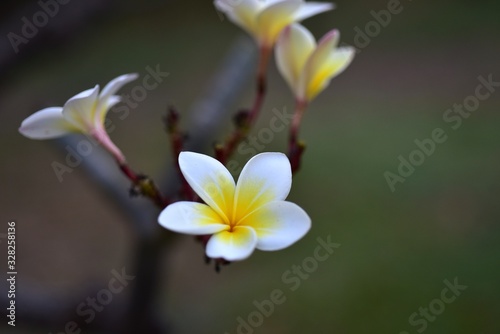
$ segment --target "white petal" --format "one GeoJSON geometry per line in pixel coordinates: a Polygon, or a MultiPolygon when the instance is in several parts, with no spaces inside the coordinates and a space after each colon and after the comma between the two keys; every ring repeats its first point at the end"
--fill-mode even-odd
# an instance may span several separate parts
{"type": "Polygon", "coordinates": [[[87,90],[76,95],[67,101],[64,106],[62,112],[65,119],[77,127],[81,129],[81,131],[87,132],[94,128],[95,126],[94,118],[97,105],[99,90],[99,85],[97,85],[92,89],[87,90]]]}
{"type": "Polygon", "coordinates": [[[230,228],[228,225],[223,224],[221,217],[212,209],[208,206],[204,204],[192,202],[176,202],[166,207],[160,214],[158,218],[159,224],[168,229],[180,233],[199,235],[213,234],[230,228]]]}
{"type": "MultiPolygon", "coordinates": [[[[263,0],[265,1],[261,1],[259,2],[263,3],[263,8],[266,8],[277,3],[283,2],[285,1],[289,1],[287,0],[263,0]]],[[[302,1],[304,0],[300,0],[302,1]]]]}
{"type": "Polygon", "coordinates": [[[355,54],[355,49],[351,47],[344,47],[335,49],[338,43],[339,37],[338,31],[334,30],[326,35],[320,42],[317,48],[306,65],[306,94],[307,100],[311,100],[323,90],[327,87],[332,78],[341,73],[351,62],[355,54]]]}
{"type": "Polygon", "coordinates": [[[192,188],[204,202],[217,212],[224,220],[227,224],[231,216],[234,196],[235,186],[234,179],[226,168],[217,160],[206,155],[192,152],[181,152],[179,156],[179,166],[186,180],[192,188]]]}
{"type": "Polygon", "coordinates": [[[78,129],[64,119],[61,107],[52,107],[43,109],[31,115],[23,121],[18,131],[23,135],[31,139],[49,139],[62,136],[68,133],[78,131],[78,129]]]}
{"type": "Polygon", "coordinates": [[[104,123],[105,125],[105,120],[107,112],[114,106],[122,101],[122,97],[117,95],[113,95],[104,100],[97,100],[96,107],[94,113],[93,123],[96,128],[105,128],[104,123]]]}
{"type": "Polygon", "coordinates": [[[96,109],[95,117],[97,122],[104,123],[105,117],[108,110],[114,105],[119,102],[120,102],[121,98],[115,95],[119,89],[128,83],[138,78],[138,74],[134,73],[130,74],[126,74],[118,77],[109,82],[103,89],[99,96],[99,100],[96,109]]]}
{"type": "Polygon", "coordinates": [[[263,6],[262,1],[258,0],[241,0],[237,1],[229,0],[217,0],[213,2],[217,9],[222,12],[234,23],[244,29],[251,34],[254,35],[256,34],[256,19],[258,14],[263,6]]]}
{"type": "Polygon", "coordinates": [[[305,2],[295,14],[295,21],[298,22],[310,17],[326,11],[333,10],[336,6],[332,3],[310,2],[305,2]]]}
{"type": "MultiPolygon", "coordinates": [[[[252,0],[215,0],[214,3],[215,7],[219,10],[225,12],[237,10],[240,7],[249,8],[253,8],[254,11],[261,9],[267,5],[267,3],[272,1],[252,0]]],[[[277,0],[278,1],[284,1],[282,0],[277,0]]],[[[274,3],[276,0],[273,0],[274,3]]]]}
{"type": "Polygon", "coordinates": [[[355,55],[356,51],[354,47],[340,47],[335,50],[329,57],[329,65],[332,69],[334,73],[334,76],[336,76],[343,72],[351,63],[355,55]]]}
{"type": "MultiPolygon", "coordinates": [[[[107,100],[106,109],[103,115],[105,118],[105,115],[107,111],[118,103],[122,101],[122,97],[117,95],[112,95],[114,96],[110,96],[107,100]]],[[[102,120],[104,120],[103,118],[102,120]]]]}
{"type": "Polygon", "coordinates": [[[337,45],[340,37],[338,30],[333,30],[329,32],[320,40],[316,49],[311,55],[305,67],[305,88],[307,99],[311,100],[325,88],[330,80],[332,75],[332,72],[329,66],[329,60],[337,45]]]}
{"type": "Polygon", "coordinates": [[[265,205],[253,212],[240,222],[243,226],[248,226],[254,229],[257,234],[258,241],[256,248],[260,250],[271,251],[283,249],[291,245],[303,237],[309,230],[311,226],[311,220],[305,211],[297,205],[293,203],[284,201],[276,201],[265,205]]]}
{"type": "Polygon", "coordinates": [[[223,258],[229,261],[236,261],[245,259],[251,255],[255,248],[257,243],[257,237],[255,231],[251,228],[240,226],[235,226],[232,231],[224,231],[214,234],[209,240],[206,247],[206,253],[209,258],[223,258]]]}
{"type": "Polygon", "coordinates": [[[112,96],[116,94],[118,90],[122,88],[123,86],[132,81],[137,79],[140,76],[136,73],[131,73],[133,74],[128,74],[122,75],[112,80],[103,88],[101,94],[100,92],[99,99],[101,100],[105,100],[112,96]]]}
{"type": "Polygon", "coordinates": [[[304,67],[309,57],[316,47],[316,43],[312,33],[300,24],[292,24],[286,28],[281,34],[277,42],[275,51],[277,66],[280,72],[296,96],[300,98],[303,97],[304,84],[303,83],[303,77],[304,67]]]}
{"type": "Polygon", "coordinates": [[[233,222],[237,222],[251,212],[269,202],[283,200],[288,196],[291,187],[292,177],[290,163],[286,155],[279,153],[262,153],[255,156],[244,166],[237,183],[235,197],[235,206],[233,222]]]}
{"type": "Polygon", "coordinates": [[[288,1],[284,1],[278,2],[267,7],[257,16],[257,26],[260,42],[270,46],[272,46],[283,29],[295,21],[294,14],[300,7],[303,1],[299,0],[290,0],[288,1]]]}
{"type": "Polygon", "coordinates": [[[314,74],[320,68],[326,63],[329,57],[338,43],[340,36],[338,30],[334,29],[326,34],[319,42],[316,49],[315,49],[307,63],[307,69],[308,75],[314,74]]]}

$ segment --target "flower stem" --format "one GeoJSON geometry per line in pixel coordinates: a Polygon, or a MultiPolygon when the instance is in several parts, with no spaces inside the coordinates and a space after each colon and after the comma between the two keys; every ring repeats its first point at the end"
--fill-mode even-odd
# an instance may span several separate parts
{"type": "Polygon", "coordinates": [[[216,148],[216,158],[224,164],[226,164],[228,159],[234,152],[239,143],[246,137],[257,119],[263,104],[267,89],[266,86],[266,77],[267,69],[272,49],[266,46],[261,46],[260,50],[258,67],[256,81],[256,95],[251,109],[247,112],[237,115],[238,119],[236,123],[236,128],[233,133],[229,136],[224,145],[216,148]]]}
{"type": "Polygon", "coordinates": [[[172,202],[163,196],[153,181],[145,175],[134,172],[128,165],[125,157],[118,147],[110,139],[104,128],[101,129],[97,129],[91,133],[92,137],[106,149],[115,159],[120,169],[123,173],[132,183],[131,194],[135,195],[139,194],[149,198],[159,207],[163,208],[172,202]]]}
{"type": "Polygon", "coordinates": [[[266,76],[269,59],[271,53],[271,49],[267,47],[261,47],[260,52],[258,69],[256,83],[257,81],[256,92],[256,96],[254,102],[248,118],[249,125],[253,125],[262,107],[266,92],[267,89],[266,84],[266,76]]]}
{"type": "Polygon", "coordinates": [[[184,147],[184,143],[185,137],[184,133],[180,131],[179,126],[179,122],[180,118],[179,114],[176,109],[172,106],[170,106],[167,111],[167,114],[164,120],[166,126],[166,130],[169,136],[173,158],[175,165],[177,171],[182,183],[182,197],[186,200],[193,201],[197,201],[197,196],[187,182],[181,171],[178,159],[179,155],[184,147]]]}
{"type": "Polygon", "coordinates": [[[118,162],[118,166],[125,176],[132,182],[131,195],[141,195],[150,198],[158,207],[162,209],[171,203],[169,199],[163,196],[158,188],[152,179],[147,176],[142,174],[138,174],[131,169],[125,162],[123,163],[118,162]]]}
{"type": "Polygon", "coordinates": [[[297,172],[300,167],[301,159],[302,154],[305,149],[305,144],[299,141],[298,136],[299,131],[302,119],[306,109],[307,109],[307,101],[301,100],[296,100],[295,107],[295,112],[293,117],[291,126],[290,130],[289,143],[289,157],[292,169],[292,173],[297,172]]]}
{"type": "Polygon", "coordinates": [[[121,151],[111,140],[104,127],[98,128],[90,132],[90,134],[97,142],[101,144],[103,148],[107,150],[115,159],[119,164],[127,163],[125,157],[121,151]]]}

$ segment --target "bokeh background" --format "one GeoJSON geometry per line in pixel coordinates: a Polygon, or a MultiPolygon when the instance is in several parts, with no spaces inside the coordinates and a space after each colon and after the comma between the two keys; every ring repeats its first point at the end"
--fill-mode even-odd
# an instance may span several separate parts
{"type": "MultiPolygon", "coordinates": [[[[223,268],[219,275],[203,261],[202,247],[187,235],[171,239],[159,261],[159,281],[153,306],[143,305],[139,297],[134,309],[147,309],[168,325],[168,333],[238,333],[239,317],[246,320],[256,309],[254,302],[269,299],[272,291],[280,288],[287,299],[256,327],[239,333],[420,333],[499,333],[500,293],[500,204],[499,91],[492,93],[455,131],[442,119],[445,111],[475,93],[479,76],[500,81],[499,4],[495,1],[400,1],[404,9],[362,47],[351,66],[309,107],[300,135],[308,144],[301,171],[296,175],[290,199],[305,208],[313,219],[313,228],[303,240],[286,250],[271,253],[257,252],[249,259],[223,268]],[[392,193],[383,174],[387,171],[397,173],[399,155],[407,158],[416,147],[414,141],[429,138],[434,128],[442,128],[449,137],[392,193]],[[341,246],[292,291],[281,275],[314,254],[318,238],[329,238],[341,246]],[[468,288],[425,326],[409,324],[409,316],[439,299],[445,282],[456,279],[468,288]]],[[[6,36],[11,30],[19,34],[23,16],[31,17],[40,7],[33,1],[7,1],[0,4],[2,39],[0,74],[0,190],[0,233],[6,233],[8,220],[17,221],[18,303],[16,328],[8,327],[4,316],[0,326],[2,333],[60,333],[71,319],[83,326],[82,318],[75,314],[76,306],[108,285],[113,269],[125,268],[135,276],[138,236],[126,208],[118,206],[82,166],[57,181],[51,166],[52,161],[64,162],[66,151],[60,141],[30,141],[16,132],[22,120],[41,108],[63,104],[69,97],[98,83],[102,86],[119,74],[134,72],[146,75],[146,67],[158,65],[171,75],[123,120],[113,111],[108,117],[117,126],[110,137],[123,149],[133,167],[159,180],[167,176],[172,160],[162,121],[167,106],[173,104],[180,110],[183,126],[188,126],[193,108],[210,88],[219,68],[224,68],[228,53],[237,42],[252,46],[250,38],[215,11],[210,1],[72,1],[63,6],[53,20],[15,54],[6,36]]],[[[332,28],[340,28],[342,42],[356,46],[356,27],[363,31],[373,18],[371,11],[387,9],[387,1],[338,1],[336,10],[303,22],[318,38],[332,28]]],[[[254,133],[269,124],[273,109],[293,109],[292,96],[272,61],[270,68],[268,97],[254,133]]],[[[135,314],[126,306],[134,288],[134,281],[99,314],[92,325],[125,322],[135,314]]],[[[248,83],[221,112],[233,113],[252,102],[252,75],[237,78],[248,83]]],[[[264,151],[283,151],[286,147],[286,131],[281,131],[264,151]]],[[[228,116],[206,144],[222,140],[232,126],[228,116]]],[[[6,273],[6,239],[2,239],[1,269],[6,273]]],[[[116,170],[116,177],[127,194],[127,183],[116,170]]],[[[119,330],[96,331],[84,327],[83,333],[115,332],[119,330]]],[[[243,164],[250,156],[240,154],[235,158],[243,164]]],[[[6,301],[6,284],[2,283],[2,302],[6,301]]],[[[234,83],[228,81],[225,86],[230,91],[234,83]]],[[[146,203],[144,209],[157,214],[146,203]]]]}

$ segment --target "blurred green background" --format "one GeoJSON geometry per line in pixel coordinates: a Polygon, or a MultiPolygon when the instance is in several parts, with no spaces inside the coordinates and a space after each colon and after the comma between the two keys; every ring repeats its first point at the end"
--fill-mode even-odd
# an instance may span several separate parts
{"type": "MultiPolygon", "coordinates": [[[[274,289],[282,290],[287,299],[257,326],[241,333],[452,333],[500,333],[500,249],[499,224],[500,167],[499,94],[497,90],[455,130],[442,119],[446,110],[475,94],[479,75],[500,82],[499,3],[495,1],[418,1],[401,1],[402,11],[362,48],[352,64],[309,106],[300,135],[308,145],[300,172],[295,177],[290,200],[302,206],[314,220],[309,234],[294,246],[279,252],[257,252],[248,260],[227,266],[218,274],[203,262],[202,249],[191,237],[181,235],[169,249],[162,270],[164,284],[158,294],[157,312],[170,326],[172,333],[238,333],[239,317],[247,321],[257,309],[253,302],[267,300],[274,289]],[[392,193],[383,174],[387,171],[397,173],[399,155],[407,158],[417,147],[413,141],[429,138],[434,128],[442,128],[449,137],[392,193]],[[314,254],[318,238],[328,239],[342,245],[292,291],[281,275],[314,254]],[[421,307],[437,306],[446,281],[455,280],[468,288],[425,326],[410,324],[409,317],[421,307]]],[[[47,308],[70,300],[67,317],[53,328],[30,326],[20,318],[15,329],[1,322],[2,333],[59,333],[75,315],[75,308],[96,280],[95,292],[107,285],[112,268],[131,267],[136,237],[121,209],[113,206],[81,167],[66,175],[62,184],[56,179],[50,163],[64,160],[65,151],[50,141],[37,142],[24,138],[16,131],[23,119],[41,108],[63,104],[69,97],[98,83],[102,86],[117,75],[134,72],[144,75],[146,66],[159,66],[171,75],[122,121],[115,112],[108,117],[118,126],[111,136],[135,168],[159,179],[166,174],[164,162],[172,160],[161,120],[169,103],[180,109],[184,121],[190,117],[186,112],[198,101],[230,47],[244,33],[216,12],[210,1],[125,1],[104,2],[107,9],[71,30],[69,37],[48,36],[59,43],[43,43],[23,53],[23,46],[7,68],[2,68],[0,92],[1,141],[0,158],[1,233],[6,233],[8,219],[18,222],[18,290],[44,292],[47,308]]],[[[318,38],[332,28],[340,29],[342,43],[356,45],[356,26],[363,31],[376,12],[387,8],[387,1],[336,1],[337,9],[303,22],[318,38]]],[[[254,134],[269,124],[273,109],[293,108],[293,98],[272,61],[270,68],[268,97],[254,134]]],[[[1,16],[5,26],[20,28],[24,2],[7,2],[1,16]]],[[[233,108],[249,106],[254,92],[251,80],[233,108]]],[[[283,130],[264,151],[284,151],[287,133],[283,130]]],[[[211,142],[223,139],[227,131],[212,135],[211,142]]],[[[64,6],[78,8],[84,0],[75,0],[64,6]]],[[[2,48],[3,56],[13,53],[12,48],[2,48]]],[[[6,256],[0,256],[4,273],[6,256]]],[[[250,156],[238,156],[242,163],[250,156]]],[[[230,130],[230,118],[224,128],[230,130]]]]}

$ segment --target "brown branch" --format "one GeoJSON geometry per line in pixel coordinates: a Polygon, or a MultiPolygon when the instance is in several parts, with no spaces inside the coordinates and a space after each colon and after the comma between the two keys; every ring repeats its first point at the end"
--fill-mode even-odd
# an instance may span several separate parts
{"type": "Polygon", "coordinates": [[[231,135],[229,136],[224,145],[220,145],[216,146],[216,157],[221,163],[226,164],[228,160],[232,155],[241,141],[246,138],[246,137],[255,123],[262,108],[266,92],[266,75],[270,54],[271,56],[271,50],[263,47],[260,51],[259,58],[259,62],[256,80],[256,93],[252,107],[249,112],[243,111],[237,114],[235,118],[235,129],[231,135]]]}
{"type": "Polygon", "coordinates": [[[168,108],[166,117],[164,119],[167,133],[169,137],[174,164],[177,171],[180,179],[182,183],[181,198],[185,200],[193,201],[197,201],[197,196],[189,185],[187,181],[181,171],[178,159],[179,155],[183,149],[185,140],[187,136],[182,132],[181,132],[179,124],[180,118],[179,114],[175,108],[172,106],[168,108]]]}
{"type": "Polygon", "coordinates": [[[299,170],[301,162],[301,158],[306,146],[303,142],[299,141],[298,137],[299,131],[303,116],[307,107],[307,102],[303,101],[297,100],[295,104],[295,111],[290,129],[289,142],[288,156],[291,164],[292,173],[295,173],[299,170]]]}
{"type": "Polygon", "coordinates": [[[119,163],[118,165],[123,174],[131,181],[132,187],[130,193],[132,195],[141,195],[150,199],[161,209],[164,208],[171,203],[171,200],[163,196],[152,179],[147,176],[143,174],[138,174],[131,169],[126,163],[119,163]]]}

